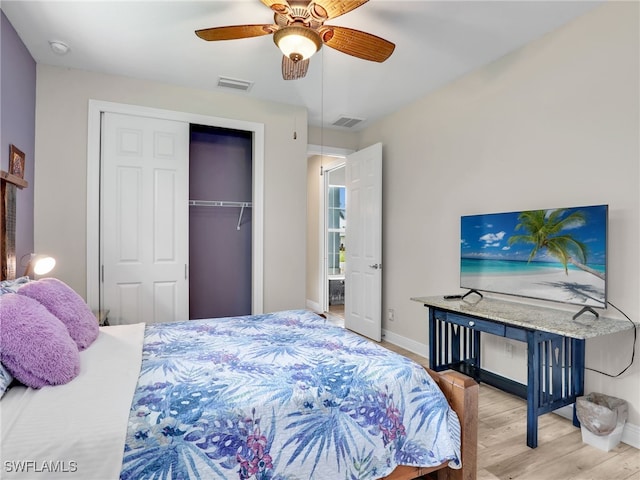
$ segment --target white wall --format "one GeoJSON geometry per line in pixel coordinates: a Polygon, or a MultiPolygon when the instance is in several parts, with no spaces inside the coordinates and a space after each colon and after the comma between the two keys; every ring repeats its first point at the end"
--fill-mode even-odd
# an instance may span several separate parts
{"type": "Polygon", "coordinates": [[[57,258],[56,275],[81,294],[86,295],[86,239],[87,131],[88,100],[93,99],[256,122],[265,124],[264,239],[264,311],[305,307],[305,296],[306,164],[307,137],[305,128],[298,132],[297,139],[293,139],[292,125],[307,123],[307,114],[304,108],[253,100],[245,96],[184,88],[152,82],[69,69],[37,65],[36,132],[35,154],[36,158],[35,227],[35,245],[37,251],[45,251],[57,258]]]}
{"type": "MultiPolygon", "coordinates": [[[[360,147],[381,141],[384,146],[383,311],[395,308],[395,321],[382,325],[390,334],[427,344],[427,310],[409,297],[459,292],[459,225],[460,215],[607,203],[610,208],[608,299],[636,321],[640,321],[640,230],[639,11],[638,2],[613,2],[601,6],[559,30],[447,86],[370,127],[361,134],[360,147]]],[[[636,362],[621,378],[613,379],[591,371],[586,372],[586,392],[596,391],[623,398],[630,403],[630,423],[640,426],[640,362],[636,362]]],[[[633,335],[628,333],[587,341],[586,366],[612,373],[619,373],[631,359],[633,335]]],[[[496,339],[485,358],[493,368],[520,379],[526,367],[523,345],[517,343],[513,359],[506,357],[496,339]]],[[[607,315],[620,317],[613,308],[607,309],[607,315]]],[[[636,359],[640,357],[640,347],[636,345],[636,359]]]]}
{"type": "Polygon", "coordinates": [[[348,129],[333,129],[308,126],[308,140],[309,144],[349,150],[355,150],[358,145],[358,136],[356,132],[349,131],[348,129]]]}

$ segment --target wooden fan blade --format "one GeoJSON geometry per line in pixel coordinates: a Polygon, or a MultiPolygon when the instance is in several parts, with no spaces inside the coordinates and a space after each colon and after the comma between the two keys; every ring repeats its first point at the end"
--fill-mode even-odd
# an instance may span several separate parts
{"type": "Polygon", "coordinates": [[[344,27],[330,26],[325,25],[318,30],[321,37],[325,45],[347,54],[370,61],[383,62],[392,54],[395,48],[395,44],[386,40],[371,34],[357,30],[344,27]]]}
{"type": "Polygon", "coordinates": [[[272,34],[278,27],[267,24],[261,24],[259,25],[242,25],[218,27],[203,29],[195,31],[196,35],[204,40],[210,41],[229,40],[255,37],[272,34]]]}
{"type": "Polygon", "coordinates": [[[335,18],[351,11],[370,1],[368,0],[349,0],[345,1],[339,0],[315,0],[315,5],[322,7],[326,11],[327,19],[335,18]]]}
{"type": "Polygon", "coordinates": [[[309,64],[309,59],[301,60],[297,62],[293,62],[289,57],[283,55],[282,64],[282,74],[284,80],[294,80],[302,78],[306,76],[309,64]]]}
{"type": "Polygon", "coordinates": [[[274,12],[283,14],[290,10],[290,6],[287,0],[261,0],[262,3],[273,10],[274,12]]]}

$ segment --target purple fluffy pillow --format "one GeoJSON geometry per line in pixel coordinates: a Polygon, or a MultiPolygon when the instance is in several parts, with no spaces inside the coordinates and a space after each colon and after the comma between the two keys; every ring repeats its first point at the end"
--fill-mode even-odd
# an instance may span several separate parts
{"type": "Polygon", "coordinates": [[[70,336],[64,324],[38,302],[25,296],[10,293],[0,296],[0,361],[15,378],[29,387],[38,388],[47,385],[57,385],[67,383],[77,376],[80,370],[80,356],[76,345],[70,336]]]}
{"type": "Polygon", "coordinates": [[[18,294],[29,297],[36,300],[61,321],[67,328],[70,336],[76,342],[78,350],[83,350],[90,346],[99,334],[99,326],[95,316],[82,298],[72,289],[63,282],[54,278],[45,278],[26,284],[17,291],[18,294]]]}

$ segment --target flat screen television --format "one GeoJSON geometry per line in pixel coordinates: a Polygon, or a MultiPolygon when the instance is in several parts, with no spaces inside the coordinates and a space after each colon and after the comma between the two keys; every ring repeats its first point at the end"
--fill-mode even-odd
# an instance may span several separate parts
{"type": "Polygon", "coordinates": [[[591,307],[606,308],[606,297],[608,205],[590,206],[461,216],[460,264],[460,286],[466,289],[511,295],[580,305],[587,310],[591,307]]]}

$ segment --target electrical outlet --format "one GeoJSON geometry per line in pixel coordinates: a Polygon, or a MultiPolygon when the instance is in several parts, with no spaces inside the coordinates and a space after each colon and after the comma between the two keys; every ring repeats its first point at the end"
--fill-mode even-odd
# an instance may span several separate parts
{"type": "Polygon", "coordinates": [[[395,319],[395,314],[394,309],[388,309],[388,321],[394,321],[395,319]]]}

